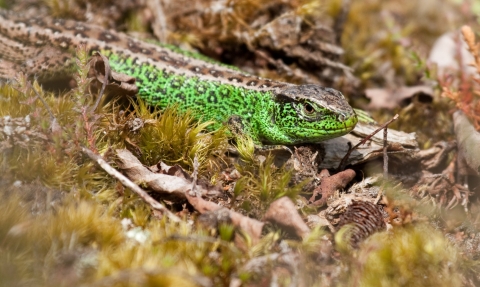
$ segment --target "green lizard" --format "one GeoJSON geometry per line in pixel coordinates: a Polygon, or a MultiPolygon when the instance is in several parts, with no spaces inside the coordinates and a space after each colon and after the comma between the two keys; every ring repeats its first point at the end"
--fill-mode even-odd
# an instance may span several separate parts
{"type": "Polygon", "coordinates": [[[248,135],[257,143],[280,145],[288,145],[304,143],[313,143],[341,136],[351,131],[357,123],[357,115],[341,93],[336,90],[315,85],[297,85],[260,78],[225,66],[212,63],[188,56],[180,52],[137,40],[122,33],[106,30],[96,26],[68,20],[42,18],[34,19],[0,9],[0,77],[7,77],[12,74],[12,69],[21,69],[31,74],[68,65],[72,53],[77,45],[85,45],[89,51],[98,51],[108,57],[111,68],[115,71],[134,77],[139,90],[137,94],[149,104],[163,108],[175,104],[182,110],[191,109],[198,120],[212,120],[216,122],[214,128],[226,123],[238,132],[248,135]]]}

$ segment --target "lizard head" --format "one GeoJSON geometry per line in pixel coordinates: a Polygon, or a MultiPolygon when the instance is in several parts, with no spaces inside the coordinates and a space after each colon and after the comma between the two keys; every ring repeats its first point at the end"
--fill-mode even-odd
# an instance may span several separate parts
{"type": "Polygon", "coordinates": [[[284,134],[281,137],[289,139],[291,143],[313,143],[341,136],[350,132],[355,126],[358,120],[354,110],[348,103],[344,96],[337,90],[309,84],[309,85],[290,86],[277,91],[276,97],[277,102],[272,120],[278,131],[284,134]]]}

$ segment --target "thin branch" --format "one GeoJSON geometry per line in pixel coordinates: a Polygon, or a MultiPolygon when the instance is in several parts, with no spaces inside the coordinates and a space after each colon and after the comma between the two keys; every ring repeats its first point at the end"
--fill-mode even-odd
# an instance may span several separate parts
{"type": "Polygon", "coordinates": [[[384,129],[383,138],[383,176],[385,181],[388,177],[388,153],[387,155],[388,144],[387,140],[388,128],[386,128],[384,129]]]}
{"type": "Polygon", "coordinates": [[[105,70],[104,80],[99,94],[97,98],[95,103],[90,112],[93,113],[97,108],[102,98],[107,85],[110,77],[111,75],[111,69],[108,58],[107,58],[103,55],[101,53],[97,52],[97,53],[102,59],[104,64],[105,70]]]}
{"type": "Polygon", "coordinates": [[[199,166],[198,157],[197,153],[194,158],[193,166],[194,170],[192,176],[192,187],[190,192],[191,192],[190,196],[201,196],[201,193],[196,189],[197,183],[198,172],[199,166]]]}
{"type": "Polygon", "coordinates": [[[344,169],[346,161],[347,161],[351,153],[361,145],[365,143],[381,130],[387,128],[389,124],[398,119],[399,115],[397,113],[392,119],[382,125],[376,130],[362,140],[354,146],[351,148],[349,150],[344,157],[340,163],[336,171],[340,171],[344,169]]]}
{"type": "Polygon", "coordinates": [[[110,165],[103,159],[92,151],[82,146],[82,151],[93,160],[95,161],[109,174],[120,181],[124,186],[128,188],[134,192],[153,208],[165,214],[168,218],[174,222],[180,222],[181,219],[168,210],[165,206],[160,203],[150,196],[147,192],[142,189],[136,184],[131,181],[125,176],[115,169],[110,165]]]}
{"type": "Polygon", "coordinates": [[[36,95],[40,100],[43,104],[47,110],[51,118],[51,121],[56,121],[56,118],[53,113],[46,101],[43,98],[38,92],[31,84],[30,81],[27,81],[27,87],[33,90],[36,95]]]}

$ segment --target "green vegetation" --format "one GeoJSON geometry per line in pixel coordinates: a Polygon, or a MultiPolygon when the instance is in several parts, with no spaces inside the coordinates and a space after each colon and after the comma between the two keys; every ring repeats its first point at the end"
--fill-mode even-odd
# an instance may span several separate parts
{"type": "Polygon", "coordinates": [[[343,283],[349,286],[462,286],[462,279],[460,272],[462,260],[458,252],[445,238],[441,233],[426,225],[415,225],[401,228],[397,228],[390,232],[380,232],[371,236],[363,243],[359,251],[353,257],[351,252],[343,255],[348,268],[352,273],[343,283]]]}
{"type": "MultiPolygon", "coordinates": [[[[183,219],[178,224],[163,218],[133,192],[125,188],[80,151],[82,146],[95,150],[115,167],[115,149],[128,148],[146,167],[162,163],[180,166],[190,174],[197,170],[199,179],[223,189],[228,199],[221,203],[230,209],[260,221],[273,201],[283,196],[290,197],[304,214],[312,214],[299,194],[308,181],[293,185],[294,170],[287,166],[275,166],[273,154],[257,155],[251,138],[236,138],[231,146],[232,138],[226,128],[210,131],[211,122],[197,123],[189,111],[181,113],[174,106],[162,111],[153,109],[140,100],[102,101],[94,111],[97,93],[89,90],[89,58],[85,50],[78,49],[75,76],[77,86],[69,92],[56,94],[46,91],[35,81],[22,75],[16,81],[0,84],[0,118],[11,117],[13,126],[28,130],[11,137],[0,134],[0,286],[227,286],[234,280],[243,286],[273,285],[273,279],[282,286],[475,286],[479,268],[478,258],[464,253],[446,237],[465,237],[464,226],[441,213],[458,211],[445,210],[430,197],[420,202],[399,188],[386,195],[389,199],[404,203],[409,218],[391,230],[374,234],[353,250],[347,243],[348,225],[333,236],[329,229],[315,228],[302,240],[294,240],[284,233],[268,226],[257,244],[231,224],[221,223],[216,233],[195,222],[199,214],[186,204],[163,203],[183,219]],[[235,162],[224,153],[230,148],[239,155],[235,162]],[[230,173],[239,177],[224,180],[230,173]],[[447,223],[441,228],[436,224],[443,220],[447,223]],[[295,258],[281,257],[294,254],[295,258]],[[413,214],[421,216],[412,220],[413,214]]],[[[451,25],[419,2],[369,0],[352,2],[351,12],[342,38],[345,62],[352,66],[363,87],[385,86],[393,82],[414,85],[423,77],[435,80],[434,70],[425,64],[425,54],[412,54],[412,46],[418,45],[421,52],[451,25]],[[429,10],[426,14],[416,13],[420,8],[429,10]],[[407,38],[415,44],[404,45],[407,38]]],[[[266,1],[262,7],[253,0],[235,1],[231,13],[218,15],[205,25],[190,29],[187,24],[168,36],[175,41],[187,39],[187,45],[224,49],[235,43],[235,35],[262,9],[272,11],[280,4],[308,18],[339,13],[341,1],[266,1]],[[210,39],[223,30],[222,39],[210,39]]],[[[438,139],[452,138],[448,110],[454,106],[435,94],[432,109],[435,121],[422,121],[426,108],[416,101],[399,110],[402,119],[394,125],[402,130],[419,132],[423,146],[428,147],[438,139]]],[[[46,1],[52,13],[65,17],[78,15],[72,7],[83,6],[87,1],[46,1]]],[[[142,17],[132,14],[136,26],[145,25],[142,17]]],[[[439,1],[440,5],[454,7],[450,1],[439,1]]]]}

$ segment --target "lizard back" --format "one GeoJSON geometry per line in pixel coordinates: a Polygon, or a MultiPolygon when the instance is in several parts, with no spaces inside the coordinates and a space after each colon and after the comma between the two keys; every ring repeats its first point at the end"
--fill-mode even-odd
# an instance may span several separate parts
{"type": "MultiPolygon", "coordinates": [[[[25,18],[19,14],[4,10],[0,10],[0,36],[2,40],[0,47],[2,58],[16,62],[27,61],[39,54],[43,47],[54,47],[60,50],[72,53],[74,48],[80,45],[85,45],[89,51],[109,51],[120,58],[131,59],[134,64],[148,64],[159,70],[164,70],[169,73],[176,73],[180,71],[186,77],[196,77],[206,80],[254,90],[269,90],[281,88],[291,84],[265,79],[223,66],[190,57],[164,47],[138,40],[123,33],[105,29],[101,27],[71,20],[44,18],[25,18]]],[[[59,64],[64,64],[68,59],[64,58],[58,60],[59,64]]]]}
{"type": "Polygon", "coordinates": [[[311,143],[340,136],[351,131],[357,122],[356,114],[341,93],[333,89],[314,85],[296,85],[265,79],[223,66],[187,56],[181,53],[149,43],[143,42],[119,32],[103,29],[97,26],[69,20],[45,18],[26,18],[18,14],[0,10],[0,56],[5,62],[0,64],[0,74],[11,73],[16,70],[22,70],[28,74],[68,66],[75,47],[82,45],[91,51],[99,51],[108,57],[112,70],[134,77],[138,88],[138,95],[151,105],[163,107],[178,103],[179,110],[193,110],[197,120],[215,120],[214,128],[235,119],[235,125],[257,142],[279,144],[311,143]]]}

